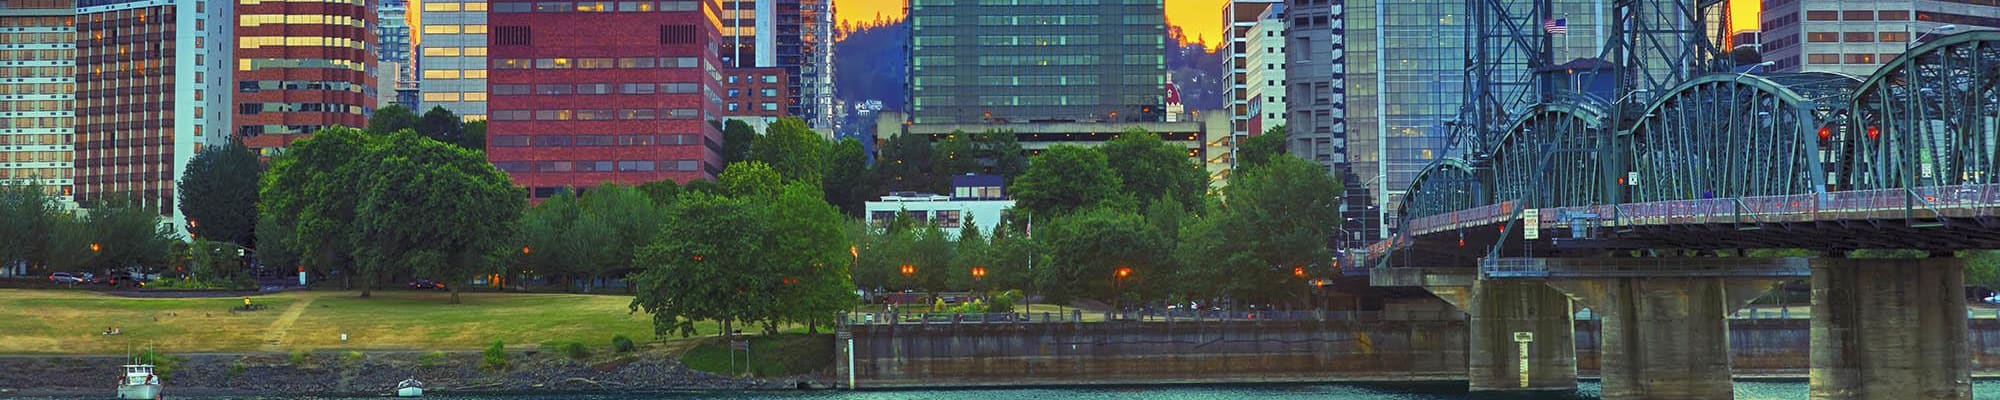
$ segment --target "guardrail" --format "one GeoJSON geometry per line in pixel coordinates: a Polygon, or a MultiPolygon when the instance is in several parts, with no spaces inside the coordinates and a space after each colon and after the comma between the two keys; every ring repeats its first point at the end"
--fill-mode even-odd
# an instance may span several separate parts
{"type": "MultiPolygon", "coordinates": [[[[945,325],[980,324],[1094,323],[1113,321],[1140,322],[1284,321],[1389,321],[1391,314],[1383,312],[1359,311],[1190,310],[1103,312],[1088,312],[1073,310],[1067,313],[890,313],[852,313],[843,315],[840,321],[849,326],[880,325],[945,325]]],[[[1400,319],[1460,319],[1464,314],[1455,310],[1432,312],[1400,312],[1393,314],[1400,319]]]]}
{"type": "Polygon", "coordinates": [[[1781,258],[1564,258],[1560,259],[1538,258],[1487,258],[1480,261],[1481,278],[1524,278],[1531,279],[1577,277],[1605,278],[1614,277],[1810,277],[1809,261],[1805,258],[1785,257],[1781,258]]]}
{"type": "MultiPolygon", "coordinates": [[[[1915,225],[1941,225],[1943,218],[1971,218],[2000,216],[2000,184],[1967,184],[1898,189],[1859,190],[1808,194],[1683,200],[1551,208],[1543,209],[1537,222],[1544,228],[1568,227],[1573,223],[1564,216],[1595,214],[1588,222],[1600,227],[1723,224],[1751,224],[1894,218],[1911,219],[1915,225]]],[[[1504,201],[1499,203],[1413,219],[1406,223],[1403,232],[1368,246],[1368,258],[1377,258],[1410,244],[1410,237],[1501,223],[1514,218],[1516,201],[1504,201]]]]}

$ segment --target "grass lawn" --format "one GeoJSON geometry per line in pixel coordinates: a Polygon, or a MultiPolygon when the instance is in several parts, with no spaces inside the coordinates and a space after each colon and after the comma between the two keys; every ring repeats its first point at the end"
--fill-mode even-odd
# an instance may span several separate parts
{"type": "MultiPolygon", "coordinates": [[[[628,312],[629,296],[605,295],[462,293],[465,304],[447,305],[448,293],[438,292],[378,291],[369,299],[358,298],[356,292],[291,292],[253,297],[254,302],[268,306],[264,311],[237,313],[228,310],[243,303],[241,298],[182,299],[149,299],[127,298],[82,291],[0,289],[0,354],[123,354],[127,348],[153,347],[165,352],[225,352],[317,349],[410,350],[416,351],[478,349],[496,339],[506,340],[510,347],[530,348],[552,340],[577,340],[592,346],[608,346],[611,336],[622,334],[641,342],[653,341],[650,314],[628,312]],[[119,327],[124,334],[110,337],[100,333],[111,325],[119,327]],[[347,343],[340,342],[341,332],[349,335],[347,343]]],[[[715,333],[714,323],[698,324],[703,334],[715,333]]]]}

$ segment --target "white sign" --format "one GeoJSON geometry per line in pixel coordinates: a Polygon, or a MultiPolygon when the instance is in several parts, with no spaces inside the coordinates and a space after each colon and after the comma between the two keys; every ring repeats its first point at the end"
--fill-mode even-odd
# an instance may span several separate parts
{"type": "Polygon", "coordinates": [[[1526,343],[1534,341],[1532,332],[1524,331],[1520,332],[1513,332],[1513,340],[1518,343],[1526,343]]]}
{"type": "Polygon", "coordinates": [[[1522,214],[1524,238],[1528,240],[1534,240],[1539,238],[1539,214],[1538,209],[1525,209],[1522,214]]]}
{"type": "Polygon", "coordinates": [[[1635,171],[1629,171],[1627,175],[1627,184],[1631,186],[1638,186],[1640,181],[1639,178],[1639,174],[1635,171]]]}

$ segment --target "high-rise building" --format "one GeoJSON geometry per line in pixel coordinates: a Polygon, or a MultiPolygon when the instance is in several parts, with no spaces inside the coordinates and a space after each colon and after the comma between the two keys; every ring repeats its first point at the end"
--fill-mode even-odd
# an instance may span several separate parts
{"type": "Polygon", "coordinates": [[[0,81],[0,131],[0,185],[40,184],[48,194],[59,196],[65,203],[70,201],[74,183],[72,179],[75,102],[75,33],[73,0],[17,0],[0,3],[0,44],[0,81]]]}
{"type": "MultiPolygon", "coordinates": [[[[1286,99],[1289,152],[1324,164],[1347,183],[1344,238],[1356,245],[1385,237],[1398,223],[1388,219],[1417,173],[1447,153],[1467,150],[1448,148],[1449,133],[1465,101],[1466,69],[1466,30],[1470,27],[1464,2],[1455,0],[1417,0],[1380,8],[1376,2],[1343,2],[1336,0],[1287,0],[1286,99]]],[[[1555,63],[1599,56],[1608,28],[1599,21],[1610,21],[1611,4],[1596,0],[1554,0],[1546,24],[1561,22],[1568,33],[1551,33],[1538,26],[1523,27],[1525,35],[1548,35],[1555,63]]],[[[1525,60],[1509,59],[1496,69],[1505,75],[1495,78],[1520,87],[1531,76],[1525,60]]]]}
{"type": "Polygon", "coordinates": [[[419,113],[434,107],[442,107],[468,121],[483,120],[487,116],[488,32],[488,0],[424,0],[421,7],[421,26],[417,28],[417,46],[420,50],[416,63],[420,70],[419,113]]]}
{"type": "Polygon", "coordinates": [[[1274,4],[1263,11],[1245,36],[1244,44],[1247,50],[1242,78],[1246,85],[1241,94],[1248,98],[1246,112],[1249,135],[1261,134],[1265,130],[1286,124],[1286,110],[1285,7],[1281,4],[1274,4]]]}
{"type": "MultiPolygon", "coordinates": [[[[187,222],[178,207],[176,183],[195,154],[208,146],[223,144],[229,139],[235,117],[232,99],[264,89],[263,82],[251,81],[249,86],[231,80],[232,67],[237,65],[231,31],[239,26],[233,3],[201,0],[81,0],[76,7],[76,200],[87,207],[102,201],[120,201],[157,210],[175,230],[185,233],[187,222]]],[[[281,15],[245,19],[240,22],[268,27],[285,22],[281,15]]],[[[266,41],[239,41],[244,49],[266,41]]],[[[272,87],[281,87],[287,83],[271,82],[272,87]]]]}
{"type": "Polygon", "coordinates": [[[236,44],[236,134],[246,137],[309,134],[330,126],[363,127],[376,106],[378,72],[377,67],[372,46],[378,46],[376,12],[367,0],[237,0],[238,22],[235,32],[236,44]]]}
{"type": "MultiPolygon", "coordinates": [[[[1224,67],[1231,78],[1224,88],[1224,96],[1232,116],[1232,129],[1236,136],[1246,137],[1262,131],[1250,128],[1252,113],[1249,109],[1253,96],[1249,92],[1250,55],[1253,37],[1250,31],[1259,24],[1270,9],[1283,7],[1283,0],[1230,0],[1224,7],[1223,14],[1227,44],[1225,49],[1230,55],[1224,67]]],[[[1284,39],[1284,22],[1280,18],[1276,31],[1280,41],[1284,39]]]]}
{"type": "Polygon", "coordinates": [[[1916,0],[1879,1],[1800,0],[1767,4],[1761,13],[1761,35],[1763,60],[1772,62],[1771,71],[1800,72],[1838,72],[1866,77],[1919,42],[1956,31],[2000,29],[2000,3],[1988,1],[1916,0]]]}
{"type": "Polygon", "coordinates": [[[714,19],[719,6],[714,0],[691,1],[577,3],[501,0],[491,2],[489,15],[490,81],[488,159],[538,200],[571,188],[583,188],[605,182],[635,184],[671,179],[680,182],[713,178],[723,166],[720,155],[721,75],[718,47],[721,39],[714,19]]]}
{"type": "Polygon", "coordinates": [[[764,128],[781,118],[793,116],[784,105],[792,99],[788,94],[792,87],[787,80],[789,76],[784,68],[730,68],[724,70],[723,86],[723,115],[728,119],[742,120],[756,128],[760,132],[764,132],[764,128]]]}
{"type": "MultiPolygon", "coordinates": [[[[411,28],[407,22],[406,0],[380,0],[377,10],[377,35],[379,43],[375,48],[379,74],[378,81],[391,89],[384,91],[378,89],[377,104],[383,106],[394,104],[414,109],[418,106],[415,100],[418,84],[416,60],[412,56],[412,41],[411,28]]],[[[416,110],[419,114],[424,110],[416,110]]]]}
{"type": "Polygon", "coordinates": [[[816,129],[830,130],[831,110],[831,89],[832,15],[829,0],[721,0],[720,22],[722,63],[727,68],[778,68],[784,70],[784,114],[806,118],[816,129]]]}
{"type": "Polygon", "coordinates": [[[1057,121],[1156,122],[1165,120],[1165,32],[1163,0],[1089,1],[997,0],[986,1],[912,0],[906,22],[911,37],[907,91],[913,124],[968,124],[990,122],[1057,121]]]}

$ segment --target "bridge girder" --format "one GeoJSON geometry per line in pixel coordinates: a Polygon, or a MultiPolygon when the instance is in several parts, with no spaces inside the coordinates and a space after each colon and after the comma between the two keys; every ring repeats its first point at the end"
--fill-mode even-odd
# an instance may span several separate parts
{"type": "Polygon", "coordinates": [[[1845,172],[1841,190],[1861,190],[2000,182],[2000,80],[2000,31],[1973,31],[1940,37],[1917,47],[1889,62],[1861,84],[1849,109],[1845,125],[1831,142],[1845,172]]]}
{"type": "Polygon", "coordinates": [[[1648,106],[1630,131],[1622,133],[1630,147],[1630,170],[1636,172],[1639,182],[1624,201],[1635,202],[1819,193],[1825,191],[1827,176],[1819,155],[1824,143],[1816,135],[1860,80],[1843,74],[1813,73],[1758,75],[1729,73],[1702,76],[1681,84],[1648,106]]]}
{"type": "Polygon", "coordinates": [[[1563,101],[1536,105],[1522,112],[1499,139],[1490,153],[1493,172],[1493,198],[1497,201],[1518,201],[1526,207],[1542,207],[1602,204],[1612,199],[1607,182],[1609,166],[1604,163],[1614,161],[1609,115],[1603,105],[1593,102],[1563,101]]]}

